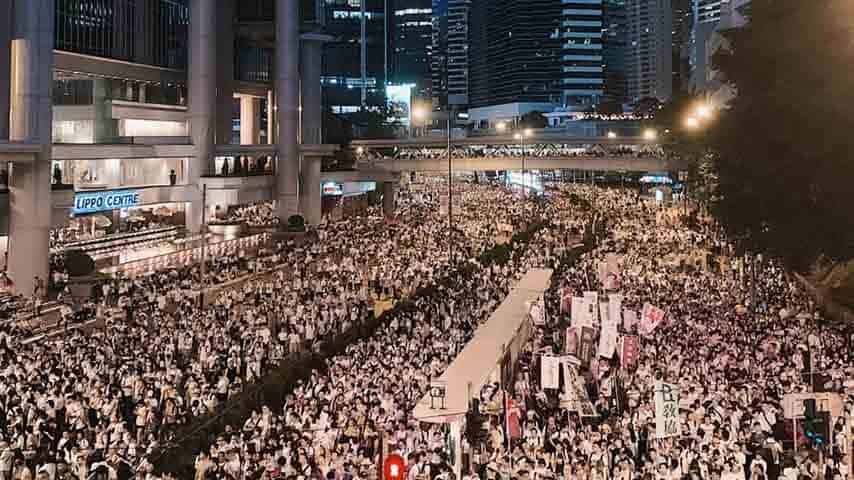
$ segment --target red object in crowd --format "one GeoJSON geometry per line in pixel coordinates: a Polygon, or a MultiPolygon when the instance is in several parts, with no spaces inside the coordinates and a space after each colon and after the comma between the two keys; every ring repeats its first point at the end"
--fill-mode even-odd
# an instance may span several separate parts
{"type": "Polygon", "coordinates": [[[384,480],[401,480],[405,478],[405,462],[403,458],[397,454],[393,454],[388,456],[385,460],[383,468],[383,476],[384,480]]]}

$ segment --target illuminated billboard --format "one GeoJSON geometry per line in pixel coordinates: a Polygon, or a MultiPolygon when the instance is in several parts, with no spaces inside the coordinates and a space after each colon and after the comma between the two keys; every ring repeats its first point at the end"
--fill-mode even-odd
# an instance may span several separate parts
{"type": "Polygon", "coordinates": [[[388,121],[394,123],[409,127],[411,118],[412,90],[415,84],[404,84],[402,85],[386,85],[386,97],[389,116],[388,121]]]}

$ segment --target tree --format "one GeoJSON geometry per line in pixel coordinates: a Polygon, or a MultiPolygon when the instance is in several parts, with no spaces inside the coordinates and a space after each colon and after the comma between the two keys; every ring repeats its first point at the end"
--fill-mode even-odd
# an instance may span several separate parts
{"type": "Polygon", "coordinates": [[[363,108],[351,115],[350,119],[357,131],[355,138],[372,139],[395,138],[397,131],[401,126],[399,122],[395,120],[389,120],[391,116],[387,107],[380,107],[372,110],[363,108]]]}
{"type": "Polygon", "coordinates": [[[651,97],[644,97],[637,102],[634,106],[633,112],[635,116],[647,118],[654,116],[657,111],[662,104],[657,98],[651,97]]]}
{"type": "Polygon", "coordinates": [[[540,129],[548,127],[548,121],[542,112],[537,111],[533,111],[525,114],[521,117],[520,121],[520,125],[524,128],[531,128],[540,129]]]}
{"type": "Polygon", "coordinates": [[[719,184],[714,211],[730,235],[744,240],[748,248],[767,251],[788,261],[790,266],[804,269],[823,253],[834,260],[854,257],[854,210],[852,204],[854,117],[850,110],[854,102],[854,86],[847,71],[854,61],[854,3],[849,0],[753,0],[746,12],[749,22],[745,27],[724,32],[725,46],[713,58],[714,65],[736,92],[736,96],[720,115],[711,136],[719,184]]]}

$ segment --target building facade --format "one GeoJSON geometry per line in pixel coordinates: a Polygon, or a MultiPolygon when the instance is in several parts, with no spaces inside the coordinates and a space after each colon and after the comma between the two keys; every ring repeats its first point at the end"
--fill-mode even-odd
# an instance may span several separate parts
{"type": "Polygon", "coordinates": [[[629,34],[629,49],[627,61],[628,95],[631,101],[636,102],[644,98],[656,98],[664,103],[672,97],[673,90],[672,75],[672,11],[671,0],[628,0],[629,34]]]}
{"type": "Polygon", "coordinates": [[[603,0],[562,0],[562,28],[561,33],[563,70],[562,87],[563,105],[579,109],[591,108],[600,102],[605,92],[604,58],[603,54],[604,4],[603,0]]]}
{"type": "Polygon", "coordinates": [[[433,28],[432,0],[390,0],[392,7],[389,12],[390,34],[390,82],[398,85],[409,84],[414,85],[413,94],[419,102],[429,102],[432,97],[432,81],[431,72],[433,28]]]}
{"type": "Polygon", "coordinates": [[[605,84],[603,102],[609,102],[613,104],[624,104],[628,102],[628,89],[626,65],[628,49],[628,38],[629,32],[627,0],[605,0],[604,4],[603,53],[603,64],[605,79],[605,84]]]}
{"type": "Polygon", "coordinates": [[[385,105],[385,88],[389,63],[387,52],[388,37],[387,33],[386,0],[367,0],[355,1],[323,0],[323,18],[324,31],[333,38],[323,46],[323,91],[325,103],[332,112],[338,114],[351,114],[362,108],[376,109],[385,105]]]}
{"type": "Polygon", "coordinates": [[[14,13],[0,33],[0,81],[0,113],[0,248],[8,259],[3,266],[20,294],[33,295],[36,279],[47,279],[52,237],[74,231],[89,237],[100,249],[139,249],[179,230],[197,236],[205,223],[238,205],[275,200],[280,219],[301,213],[310,224],[320,220],[321,154],[321,70],[324,43],[333,39],[316,30],[321,11],[313,1],[267,0],[115,0],[106,3],[83,0],[0,0],[0,10],[14,13]],[[165,231],[128,236],[120,229],[136,221],[169,226],[165,231]]]}

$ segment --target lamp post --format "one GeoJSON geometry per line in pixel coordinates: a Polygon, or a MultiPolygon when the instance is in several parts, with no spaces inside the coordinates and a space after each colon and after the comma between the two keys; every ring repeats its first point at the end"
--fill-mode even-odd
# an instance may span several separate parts
{"type": "Polygon", "coordinates": [[[417,107],[412,110],[411,114],[410,125],[410,138],[413,138],[417,137],[417,125],[423,125],[423,120],[427,118],[428,113],[424,108],[417,107]]]}
{"type": "Polygon", "coordinates": [[[448,172],[448,237],[449,259],[449,265],[454,266],[453,236],[453,200],[452,167],[452,139],[453,123],[455,112],[454,106],[449,105],[447,127],[447,150],[448,172]]]}
{"type": "Polygon", "coordinates": [[[526,152],[525,139],[532,135],[532,129],[525,129],[515,135],[515,138],[520,141],[521,148],[522,164],[523,186],[523,190],[526,197],[527,193],[528,184],[527,180],[526,161],[526,152]]]}

